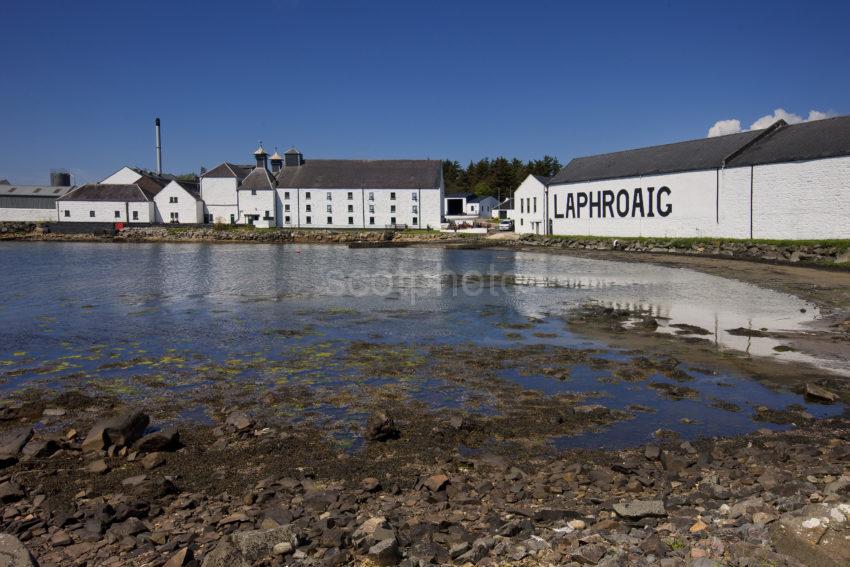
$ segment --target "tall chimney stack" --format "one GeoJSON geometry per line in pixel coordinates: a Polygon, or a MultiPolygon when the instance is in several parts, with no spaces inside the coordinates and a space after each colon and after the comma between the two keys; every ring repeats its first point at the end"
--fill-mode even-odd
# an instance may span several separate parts
{"type": "Polygon", "coordinates": [[[156,152],[157,172],[160,176],[162,173],[161,146],[161,144],[160,117],[155,119],[156,141],[156,152]]]}

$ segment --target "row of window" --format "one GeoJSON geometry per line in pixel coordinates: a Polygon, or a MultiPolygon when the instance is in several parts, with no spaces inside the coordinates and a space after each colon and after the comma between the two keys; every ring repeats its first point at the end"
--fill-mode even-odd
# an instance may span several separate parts
{"type": "MultiPolygon", "coordinates": [[[[368,201],[375,201],[375,192],[368,192],[368,201]]],[[[418,202],[418,193],[414,192],[410,194],[413,202],[418,202]]],[[[333,192],[326,192],[326,200],[330,201],[333,200],[333,192]]],[[[311,200],[311,192],[307,190],[304,194],[305,200],[311,200]]],[[[347,200],[354,200],[354,192],[347,192],[347,200]]],[[[284,191],[284,200],[290,200],[290,191],[284,191]]],[[[396,200],[396,192],[390,192],[390,200],[396,200]]],[[[252,190],[252,195],[256,195],[256,190],[252,190]]]]}
{"type": "Polygon", "coordinates": [[[520,213],[526,213],[524,212],[533,213],[537,213],[537,197],[533,197],[533,212],[532,209],[532,197],[528,197],[523,199],[519,199],[520,207],[520,213]]]}
{"type": "MultiPolygon", "coordinates": [[[[368,212],[374,215],[375,211],[375,205],[369,205],[368,212]]],[[[312,212],[312,206],[309,204],[305,204],[305,212],[312,212]]],[[[412,209],[412,214],[418,214],[418,206],[413,204],[412,209]]],[[[284,204],[284,212],[290,212],[291,209],[289,204],[284,204]]],[[[355,212],[353,205],[348,205],[347,212],[351,213],[355,212]]],[[[326,213],[332,213],[332,205],[326,205],[326,213]]],[[[396,206],[391,204],[390,209],[391,214],[396,212],[396,206]]]]}
{"type": "MultiPolygon", "coordinates": [[[[139,220],[139,211],[132,211],[131,216],[132,220],[139,220]]],[[[71,211],[66,209],[64,212],[64,218],[71,218],[71,211]]],[[[96,212],[93,210],[89,210],[89,218],[96,218],[96,212]]],[[[121,218],[121,211],[117,210],[114,213],[114,218],[119,219],[121,218]]],[[[177,213],[171,213],[172,220],[177,220],[177,213]]]]}
{"type": "MultiPolygon", "coordinates": [[[[312,224],[312,216],[306,216],[304,224],[308,225],[312,224]]],[[[291,224],[291,216],[284,216],[284,224],[291,224]]],[[[348,217],[348,225],[355,225],[355,217],[348,217]]],[[[369,225],[375,225],[375,217],[370,216],[368,222],[369,225]]],[[[394,225],[398,223],[396,217],[390,217],[390,224],[394,225]]],[[[327,217],[327,225],[333,225],[333,217],[327,217]]],[[[418,225],[418,217],[412,217],[412,225],[418,225]]]]}

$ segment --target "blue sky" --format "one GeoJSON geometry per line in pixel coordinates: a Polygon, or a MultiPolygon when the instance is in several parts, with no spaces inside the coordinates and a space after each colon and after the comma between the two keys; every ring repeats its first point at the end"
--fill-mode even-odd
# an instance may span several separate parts
{"type": "Polygon", "coordinates": [[[264,2],[171,1],[117,2],[9,2],[0,5],[0,77],[0,175],[18,183],[46,182],[49,167],[69,167],[81,182],[96,180],[126,164],[154,167],[154,117],[162,117],[164,169],[177,174],[226,161],[249,162],[258,139],[268,148],[298,146],[307,157],[372,158],[423,157],[469,160],[498,155],[528,159],[550,154],[566,162],[577,156],[705,136],[718,119],[739,119],[744,128],[778,108],[806,117],[811,110],[839,114],[850,113],[850,2],[527,2],[283,0],[264,2]]]}

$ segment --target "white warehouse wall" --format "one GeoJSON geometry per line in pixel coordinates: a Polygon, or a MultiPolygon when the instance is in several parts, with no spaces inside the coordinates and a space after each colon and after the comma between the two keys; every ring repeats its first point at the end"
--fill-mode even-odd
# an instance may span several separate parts
{"type": "Polygon", "coordinates": [[[552,222],[552,234],[573,235],[624,236],[673,237],[701,237],[722,235],[724,231],[717,221],[716,196],[718,185],[718,170],[708,170],[630,178],[606,180],[551,186],[548,192],[548,214],[552,222]],[[568,218],[556,218],[565,214],[569,195],[578,209],[578,194],[592,195],[594,200],[606,190],[614,199],[610,207],[602,207],[604,218],[594,207],[592,218],[590,208],[587,204],[568,218]],[[636,192],[640,195],[643,205],[643,215],[636,205],[636,192]],[[621,211],[626,211],[626,216],[618,215],[618,203],[621,211]]]}
{"type": "Polygon", "coordinates": [[[13,208],[0,208],[0,222],[55,222],[57,219],[57,210],[54,208],[50,209],[36,208],[38,209],[26,208],[13,208]]]}
{"type": "Polygon", "coordinates": [[[753,167],[753,239],[817,239],[850,238],[850,156],[809,161],[762,165],[753,167]]]}
{"type": "Polygon", "coordinates": [[[237,178],[205,178],[201,177],[200,185],[201,198],[204,202],[204,214],[211,214],[213,222],[229,223],[232,214],[235,222],[240,222],[237,201],[237,178]]]}
{"type": "Polygon", "coordinates": [[[521,234],[545,234],[544,215],[545,186],[534,176],[528,176],[520,185],[514,193],[514,207],[513,212],[515,232],[521,234]],[[535,198],[537,203],[537,211],[534,210],[535,198]]]}
{"type": "Polygon", "coordinates": [[[106,178],[99,183],[104,184],[132,184],[139,180],[142,176],[131,168],[128,167],[124,167],[106,178]]]}
{"type": "Polygon", "coordinates": [[[132,202],[86,201],[57,201],[60,222],[99,222],[114,223],[118,222],[129,223],[153,223],[155,219],[155,208],[153,202],[132,202]],[[136,218],[132,217],[134,212],[138,213],[136,218]],[[65,211],[69,211],[69,216],[65,216],[65,211]],[[90,215],[93,210],[94,216],[90,215]]]}

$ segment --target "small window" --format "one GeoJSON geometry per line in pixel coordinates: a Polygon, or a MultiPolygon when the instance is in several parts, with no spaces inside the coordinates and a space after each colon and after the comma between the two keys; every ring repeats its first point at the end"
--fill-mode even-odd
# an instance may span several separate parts
{"type": "Polygon", "coordinates": [[[347,195],[348,200],[353,200],[354,197],[352,196],[354,195],[353,192],[348,192],[347,195]]]}
{"type": "Polygon", "coordinates": [[[289,204],[285,204],[284,207],[285,212],[290,212],[290,206],[289,204]]]}
{"type": "Polygon", "coordinates": [[[354,208],[353,205],[348,205],[348,212],[350,213],[354,212],[354,208]]]}
{"type": "Polygon", "coordinates": [[[332,194],[331,192],[327,192],[326,195],[326,200],[330,201],[331,199],[332,201],[332,194]]]}
{"type": "Polygon", "coordinates": [[[418,223],[418,219],[417,217],[413,217],[412,219],[412,223],[413,225],[417,225],[418,223]]]}
{"type": "Polygon", "coordinates": [[[311,224],[311,216],[307,216],[305,220],[305,224],[311,224]]]}
{"type": "MultiPolygon", "coordinates": [[[[230,214],[230,224],[235,224],[235,216],[234,214],[230,214]]],[[[135,213],[134,214],[135,216],[135,213]]]]}
{"type": "Polygon", "coordinates": [[[520,213],[524,213],[524,200],[522,199],[520,199],[520,213]]]}
{"type": "Polygon", "coordinates": [[[290,194],[287,190],[285,193],[284,191],[284,199],[288,199],[287,200],[290,198],[290,194]]]}
{"type": "Polygon", "coordinates": [[[252,189],[251,191],[251,195],[254,196],[258,195],[257,194],[257,190],[256,189],[252,189]]]}
{"type": "Polygon", "coordinates": [[[327,223],[328,225],[332,225],[333,224],[333,220],[332,217],[328,216],[327,219],[327,223]]]}
{"type": "Polygon", "coordinates": [[[374,217],[369,217],[369,223],[370,225],[374,225],[375,224],[374,217]]]}
{"type": "Polygon", "coordinates": [[[90,212],[90,217],[93,218],[95,217],[95,212],[96,211],[92,210],[90,212]]]}
{"type": "Polygon", "coordinates": [[[267,219],[271,219],[270,212],[271,211],[267,210],[266,209],[264,218],[267,219]]]}
{"type": "Polygon", "coordinates": [[[116,218],[120,218],[121,214],[120,215],[120,211],[116,210],[115,212],[114,210],[114,217],[116,218]]]}
{"type": "Polygon", "coordinates": [[[311,212],[311,206],[312,205],[308,204],[306,206],[306,212],[311,212]]]}
{"type": "Polygon", "coordinates": [[[373,201],[375,200],[374,196],[374,192],[370,192],[368,198],[369,201],[373,201]]]}
{"type": "Polygon", "coordinates": [[[374,214],[375,210],[375,206],[373,205],[369,205],[369,213],[370,213],[374,214]]]}
{"type": "Polygon", "coordinates": [[[395,192],[391,192],[390,195],[390,200],[395,200],[396,198],[396,194],[395,192]]]}
{"type": "Polygon", "coordinates": [[[396,223],[396,217],[391,217],[390,222],[391,225],[395,225],[396,223]]]}
{"type": "Polygon", "coordinates": [[[70,211],[68,210],[64,210],[64,217],[70,217],[70,211]]]}
{"type": "Polygon", "coordinates": [[[533,212],[536,213],[537,211],[537,197],[534,197],[533,200],[533,212]]]}
{"type": "Polygon", "coordinates": [[[133,211],[132,214],[132,220],[139,220],[139,215],[138,211],[133,211]]]}
{"type": "Polygon", "coordinates": [[[326,207],[327,212],[330,213],[332,212],[332,205],[328,204],[326,207]]]}
{"type": "Polygon", "coordinates": [[[353,225],[354,223],[354,217],[350,217],[352,216],[348,217],[348,223],[349,225],[353,225]]]}
{"type": "Polygon", "coordinates": [[[291,217],[289,216],[285,216],[285,222],[286,224],[290,224],[291,222],[291,217]]]}
{"type": "Polygon", "coordinates": [[[173,196],[169,198],[169,203],[175,204],[178,203],[178,197],[174,196],[173,196]]]}
{"type": "Polygon", "coordinates": [[[175,212],[171,212],[170,215],[171,222],[178,222],[179,220],[179,213],[175,212]]]}
{"type": "Polygon", "coordinates": [[[396,207],[395,205],[391,205],[390,210],[391,213],[395,213],[396,211],[396,207]]]}
{"type": "Polygon", "coordinates": [[[418,214],[418,207],[417,205],[413,205],[412,207],[412,211],[414,214],[418,214]]]}
{"type": "Polygon", "coordinates": [[[418,194],[414,192],[413,194],[412,192],[412,201],[414,202],[418,201],[418,194]]]}
{"type": "Polygon", "coordinates": [[[309,192],[305,192],[305,199],[309,200],[310,198],[311,200],[311,192],[307,191],[309,192]]]}

